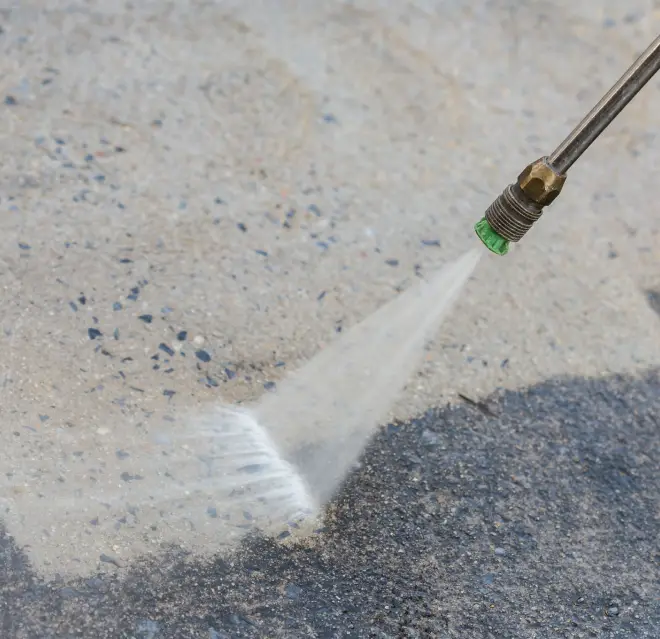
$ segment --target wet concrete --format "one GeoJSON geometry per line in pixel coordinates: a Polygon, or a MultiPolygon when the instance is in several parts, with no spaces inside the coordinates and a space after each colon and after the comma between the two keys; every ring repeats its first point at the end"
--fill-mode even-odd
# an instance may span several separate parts
{"type": "Polygon", "coordinates": [[[172,552],[165,558],[135,561],[112,576],[107,574],[76,581],[42,581],[31,568],[24,552],[4,534],[0,543],[0,628],[3,638],[74,637],[162,639],[249,637],[511,638],[596,637],[652,638],[660,635],[660,484],[659,463],[660,375],[657,370],[636,378],[616,376],[600,381],[561,377],[518,392],[504,391],[480,402],[431,411],[412,422],[391,424],[378,435],[332,505],[325,530],[303,545],[288,546],[256,538],[247,540],[235,555],[204,561],[172,552]]]}

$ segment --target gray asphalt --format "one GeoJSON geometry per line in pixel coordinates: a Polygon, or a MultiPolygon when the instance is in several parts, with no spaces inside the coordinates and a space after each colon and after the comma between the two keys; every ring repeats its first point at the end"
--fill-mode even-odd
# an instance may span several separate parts
{"type": "Polygon", "coordinates": [[[432,411],[407,423],[390,424],[374,441],[332,505],[326,528],[304,545],[289,547],[259,538],[248,539],[234,556],[205,562],[173,551],[165,560],[133,562],[122,579],[105,575],[71,582],[40,581],[23,554],[6,535],[2,537],[0,561],[0,627],[4,638],[78,637],[160,639],[251,637],[498,638],[609,637],[660,637],[660,491],[659,462],[660,371],[635,378],[616,376],[605,380],[555,379],[518,392],[503,392],[483,401],[432,411]]]}

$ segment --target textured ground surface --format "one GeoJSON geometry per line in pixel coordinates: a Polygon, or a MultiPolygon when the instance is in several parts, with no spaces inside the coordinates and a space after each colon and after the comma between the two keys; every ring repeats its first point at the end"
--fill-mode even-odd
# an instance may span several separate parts
{"type": "Polygon", "coordinates": [[[332,508],[325,532],[302,547],[288,549],[267,541],[247,541],[235,556],[209,561],[174,556],[169,560],[133,564],[120,581],[109,575],[69,582],[40,583],[23,554],[4,536],[0,541],[0,627],[5,637],[134,637],[138,638],[313,637],[447,638],[658,637],[660,632],[659,462],[660,377],[656,373],[637,380],[621,378],[587,382],[573,379],[546,382],[522,392],[507,392],[481,405],[436,410],[407,425],[390,425],[366,452],[362,469],[351,477],[332,508]]]}
{"type": "MultiPolygon", "coordinates": [[[[312,355],[342,328],[360,320],[423,273],[475,245],[471,226],[497,193],[531,160],[551,150],[660,29],[658,0],[605,0],[599,3],[490,1],[220,2],[0,2],[0,469],[2,498],[65,480],[111,437],[127,441],[210,402],[251,399],[312,355]]],[[[9,638],[24,621],[36,636],[49,636],[39,618],[68,637],[97,608],[110,637],[115,621],[131,636],[158,637],[155,625],[135,626],[163,600],[158,628],[176,627],[175,609],[200,631],[172,630],[170,636],[216,636],[207,629],[224,627],[229,637],[281,631],[283,636],[314,636],[307,628],[380,627],[384,633],[435,636],[562,636],[585,632],[657,637],[657,559],[650,540],[657,536],[657,453],[652,406],[637,408],[636,396],[658,397],[657,383],[579,382],[612,374],[641,375],[660,366],[660,281],[660,223],[655,196],[660,157],[660,84],[653,82],[573,169],[562,197],[529,237],[505,259],[486,257],[393,416],[407,418],[465,395],[477,400],[500,388],[511,390],[498,421],[466,410],[430,417],[407,430],[400,448],[385,437],[374,447],[380,478],[367,471],[351,480],[328,536],[307,553],[250,546],[246,559],[169,573],[164,584],[85,596],[63,589],[22,591],[24,576],[12,576],[11,615],[2,617],[9,638]],[[566,374],[574,381],[541,387],[528,402],[515,392],[566,374]],[[417,471],[414,500],[393,479],[417,471]],[[418,440],[425,429],[441,438],[428,448],[418,440]],[[489,555],[489,535],[506,553],[489,555]],[[511,485],[491,478],[519,476],[511,485]],[[433,456],[428,468],[413,459],[433,456]],[[603,618],[607,606],[621,613],[603,618]]],[[[27,552],[51,533],[25,520],[15,542],[27,552]]],[[[141,573],[128,563],[99,562],[103,578],[141,573]]],[[[103,636],[97,627],[82,636],[103,636]]]]}

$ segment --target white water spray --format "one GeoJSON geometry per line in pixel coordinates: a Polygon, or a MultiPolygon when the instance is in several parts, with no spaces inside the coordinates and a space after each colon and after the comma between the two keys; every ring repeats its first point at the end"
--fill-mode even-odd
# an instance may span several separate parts
{"type": "Polygon", "coordinates": [[[37,456],[10,478],[0,479],[0,513],[21,546],[25,544],[35,565],[47,572],[86,574],[106,563],[112,569],[141,554],[160,552],[165,545],[176,545],[201,554],[221,552],[233,548],[248,532],[256,530],[282,538],[313,530],[326,502],[332,498],[419,365],[426,341],[434,336],[441,321],[478,263],[480,252],[473,251],[411,287],[337,339],[248,410],[219,407],[201,409],[187,417],[184,425],[172,423],[156,432],[134,431],[127,447],[127,430],[109,429],[104,440],[76,441],[80,448],[93,451],[88,459],[75,460],[66,451],[72,450],[71,436],[65,434],[46,455],[37,456]],[[130,456],[124,457],[119,448],[130,447],[130,456]]]}

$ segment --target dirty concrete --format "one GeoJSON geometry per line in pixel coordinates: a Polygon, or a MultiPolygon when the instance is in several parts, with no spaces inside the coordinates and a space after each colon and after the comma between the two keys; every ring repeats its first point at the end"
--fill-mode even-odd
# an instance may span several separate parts
{"type": "MultiPolygon", "coordinates": [[[[115,460],[164,424],[182,424],[189,411],[222,401],[245,401],[258,396],[334,338],[430,270],[455,258],[476,243],[471,227],[487,205],[527,162],[551,150],[658,32],[660,11],[657,0],[605,1],[595,7],[562,0],[552,5],[494,0],[469,5],[456,1],[279,3],[199,2],[53,2],[4,3],[0,11],[0,283],[2,294],[0,345],[0,461],[2,498],[16,491],[37,495],[61,480],[80,481],[71,460],[91,457],[109,441],[123,441],[115,460]]],[[[660,365],[660,323],[656,318],[660,219],[655,212],[660,90],[653,81],[572,170],[563,195],[521,245],[504,259],[486,256],[447,326],[429,346],[427,360],[391,416],[405,418],[466,396],[477,402],[499,388],[515,391],[555,376],[636,375],[660,365]]],[[[26,518],[8,525],[40,574],[71,569],[34,552],[52,533],[26,518]]],[[[67,531],[68,557],[90,530],[67,531]]],[[[117,566],[94,556],[93,568],[112,575],[117,566]]]]}

